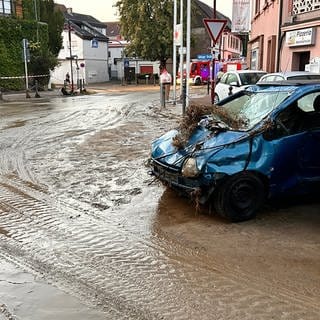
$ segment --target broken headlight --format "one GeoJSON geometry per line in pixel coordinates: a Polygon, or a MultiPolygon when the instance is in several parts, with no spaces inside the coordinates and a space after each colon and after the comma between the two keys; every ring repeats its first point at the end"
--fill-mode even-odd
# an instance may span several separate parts
{"type": "Polygon", "coordinates": [[[197,163],[195,158],[187,158],[184,162],[182,168],[182,175],[185,177],[193,178],[198,176],[200,172],[200,171],[197,166],[197,163]]]}

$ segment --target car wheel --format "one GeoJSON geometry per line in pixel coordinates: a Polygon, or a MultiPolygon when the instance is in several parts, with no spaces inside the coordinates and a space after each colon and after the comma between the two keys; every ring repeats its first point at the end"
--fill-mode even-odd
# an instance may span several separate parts
{"type": "Polygon", "coordinates": [[[254,174],[248,172],[244,172],[230,177],[219,186],[214,195],[214,207],[217,214],[233,222],[238,222],[248,220],[254,217],[257,211],[264,201],[266,194],[265,187],[262,181],[254,174]]]}
{"type": "Polygon", "coordinates": [[[217,104],[220,100],[218,95],[216,93],[214,96],[214,104],[217,104]]]}

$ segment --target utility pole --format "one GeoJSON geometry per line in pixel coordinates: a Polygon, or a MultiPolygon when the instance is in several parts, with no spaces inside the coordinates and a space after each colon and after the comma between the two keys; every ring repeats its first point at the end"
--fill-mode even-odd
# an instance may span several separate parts
{"type": "MultiPolygon", "coordinates": [[[[184,43],[183,38],[184,38],[183,27],[183,0],[180,0],[180,18],[181,30],[180,49],[180,94],[182,98],[183,92],[183,76],[184,70],[183,66],[184,62],[183,47],[184,43]]],[[[183,113],[184,115],[184,111],[183,109],[183,113]]]]}
{"type": "Polygon", "coordinates": [[[72,94],[74,90],[74,86],[73,71],[73,67],[72,62],[73,58],[72,53],[71,36],[71,24],[69,19],[68,21],[68,34],[69,44],[70,60],[70,69],[71,75],[70,73],[71,79],[71,92],[72,94]]]}
{"type": "MultiPolygon", "coordinates": [[[[215,45],[214,41],[211,41],[212,45],[212,65],[211,82],[211,103],[214,104],[215,90],[215,54],[214,47],[215,45]]],[[[216,19],[216,0],[213,0],[213,19],[216,19]]]]}
{"type": "MultiPolygon", "coordinates": [[[[173,36],[174,40],[173,38],[173,103],[176,104],[176,79],[177,61],[177,47],[175,41],[175,33],[173,36]]],[[[174,12],[174,16],[173,29],[174,33],[176,32],[177,18],[177,0],[174,0],[174,9],[173,7],[174,12]]]]}
{"type": "Polygon", "coordinates": [[[39,34],[38,19],[38,13],[37,4],[37,0],[33,0],[34,2],[34,4],[35,18],[37,25],[36,34],[37,38],[37,42],[39,42],[39,34]]]}
{"type": "Polygon", "coordinates": [[[191,0],[187,0],[187,26],[186,53],[186,106],[188,109],[190,100],[189,97],[190,92],[189,88],[190,70],[190,60],[191,40],[191,0]]]}
{"type": "Polygon", "coordinates": [[[28,82],[28,64],[30,57],[29,48],[29,44],[27,39],[23,39],[22,41],[23,51],[23,57],[25,69],[25,78],[26,94],[26,98],[31,98],[29,93],[28,82]]]}

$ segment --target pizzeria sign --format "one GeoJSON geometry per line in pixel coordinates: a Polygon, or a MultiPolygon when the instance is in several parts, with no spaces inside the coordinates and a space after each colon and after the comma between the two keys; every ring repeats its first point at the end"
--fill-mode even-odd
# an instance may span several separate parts
{"type": "Polygon", "coordinates": [[[314,45],[315,43],[315,28],[304,28],[306,29],[301,29],[292,31],[288,31],[286,34],[286,42],[289,47],[296,46],[314,45]]]}

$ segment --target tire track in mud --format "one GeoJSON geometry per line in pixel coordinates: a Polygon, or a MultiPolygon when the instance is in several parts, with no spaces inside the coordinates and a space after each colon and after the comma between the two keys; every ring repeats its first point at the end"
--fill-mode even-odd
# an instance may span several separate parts
{"type": "MultiPolygon", "coordinates": [[[[164,236],[160,238],[143,232],[142,227],[138,231],[129,224],[134,222],[126,217],[130,212],[130,205],[121,207],[122,210],[108,210],[105,215],[75,199],[69,200],[57,193],[58,199],[54,198],[56,189],[49,195],[45,184],[38,186],[38,177],[27,157],[23,157],[17,162],[13,162],[11,154],[8,159],[4,156],[4,162],[10,163],[11,169],[4,172],[17,171],[17,175],[0,176],[0,226],[7,232],[6,236],[0,234],[2,253],[3,257],[35,272],[88,303],[92,303],[109,312],[112,319],[185,319],[186,315],[191,319],[254,319],[267,319],[274,313],[280,319],[317,319],[320,308],[315,300],[283,288],[277,288],[277,293],[273,296],[273,288],[267,283],[259,281],[255,275],[245,274],[225,265],[220,265],[211,257],[207,257],[205,264],[194,249],[173,244],[164,236]]],[[[54,128],[60,121],[67,125],[69,121],[88,117],[89,111],[72,113],[69,118],[55,117],[28,128],[29,135],[25,132],[16,140],[15,148],[34,152],[50,144],[58,148],[60,139],[58,130],[54,128]],[[50,122],[51,132],[40,126],[50,122]]],[[[120,125],[123,118],[134,115],[136,111],[127,108],[110,121],[110,127],[120,125]]],[[[77,142],[90,133],[80,125],[70,136],[71,144],[74,138],[77,142]]],[[[108,125],[102,118],[96,130],[108,125]]],[[[154,119],[155,126],[159,120],[158,115],[154,119]]],[[[151,111],[146,116],[153,116],[151,111]]]]}
{"type": "MultiPolygon", "coordinates": [[[[68,219],[74,213],[70,207],[63,205],[50,207],[45,201],[46,195],[42,195],[42,199],[37,199],[23,188],[16,189],[11,185],[3,183],[0,186],[0,199],[2,209],[1,218],[3,226],[8,233],[7,244],[14,251],[18,241],[23,265],[25,260],[33,261],[31,268],[51,279],[52,283],[60,282],[63,286],[68,282],[71,293],[79,291],[82,299],[89,300],[98,305],[103,302],[109,306],[115,301],[114,306],[121,305],[122,310],[129,306],[131,316],[148,319],[157,319],[161,316],[170,319],[184,319],[187,313],[193,320],[202,309],[211,315],[207,317],[212,320],[212,314],[216,314],[218,319],[224,318],[223,311],[227,304],[231,309],[230,314],[250,319],[250,314],[255,314],[255,319],[266,319],[270,313],[281,310],[284,314],[281,319],[315,319],[320,309],[316,301],[282,289],[274,297],[272,290],[264,282],[264,292],[256,288],[253,279],[234,270],[229,270],[211,260],[209,264],[199,263],[197,252],[174,245],[175,251],[165,241],[161,244],[146,240],[126,229],[117,227],[117,222],[111,219],[106,221],[107,228],[102,225],[100,220],[87,213],[80,213],[80,218],[68,219]],[[203,298],[201,303],[191,311],[188,307],[192,306],[200,294],[203,298]],[[182,300],[186,305],[186,309],[180,305],[182,300]],[[85,288],[77,288],[81,283],[85,288]],[[147,314],[140,315],[141,310],[147,314]],[[203,295],[207,290],[207,296],[203,295]],[[252,306],[248,307],[250,301],[252,306]]],[[[206,315],[201,315],[201,319],[206,319],[206,315]]]]}
{"type": "Polygon", "coordinates": [[[97,112],[96,110],[79,110],[68,112],[58,112],[48,117],[41,118],[30,125],[19,127],[19,135],[12,136],[11,132],[16,132],[15,127],[6,129],[1,137],[3,141],[8,141],[7,145],[3,146],[0,156],[0,169],[2,173],[9,173],[13,171],[17,171],[21,178],[37,183],[37,178],[27,165],[27,161],[26,154],[42,147],[46,148],[50,145],[54,144],[58,146],[62,139],[66,137],[66,133],[58,134],[64,129],[60,126],[64,124],[68,127],[68,124],[72,123],[72,130],[69,131],[69,141],[73,137],[77,139],[83,139],[83,135],[92,134],[92,129],[88,129],[87,120],[88,118],[95,123],[95,130],[99,130],[103,126],[113,126],[123,119],[123,116],[128,113],[131,105],[127,105],[113,106],[97,112]]]}

